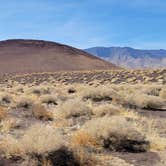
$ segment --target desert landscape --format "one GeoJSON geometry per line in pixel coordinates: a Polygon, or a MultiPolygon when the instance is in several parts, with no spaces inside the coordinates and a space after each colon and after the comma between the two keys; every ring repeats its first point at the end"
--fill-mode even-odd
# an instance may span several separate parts
{"type": "Polygon", "coordinates": [[[1,76],[0,85],[0,165],[9,166],[34,166],[38,165],[47,166],[122,166],[166,166],[166,119],[166,69],[133,70],[116,69],[114,70],[92,70],[82,71],[48,72],[21,74],[6,74],[1,76]]]}
{"type": "Polygon", "coordinates": [[[5,0],[0,2],[0,166],[166,166],[166,37],[166,1],[162,0],[74,0],[67,1],[63,0],[5,0]]]}

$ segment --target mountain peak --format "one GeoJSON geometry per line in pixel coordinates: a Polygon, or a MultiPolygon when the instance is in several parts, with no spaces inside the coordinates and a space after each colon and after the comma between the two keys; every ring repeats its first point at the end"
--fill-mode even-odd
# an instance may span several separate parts
{"type": "Polygon", "coordinates": [[[7,73],[15,73],[17,74],[37,72],[54,72],[58,71],[79,70],[83,70],[104,69],[116,69],[118,68],[114,65],[104,60],[76,48],[62,44],[54,42],[41,40],[33,40],[17,39],[14,39],[10,40],[0,41],[0,74],[7,73]]]}

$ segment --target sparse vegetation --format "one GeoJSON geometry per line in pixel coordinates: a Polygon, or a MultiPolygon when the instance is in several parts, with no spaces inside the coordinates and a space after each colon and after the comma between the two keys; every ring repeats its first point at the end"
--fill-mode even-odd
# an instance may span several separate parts
{"type": "Polygon", "coordinates": [[[34,100],[33,99],[29,97],[23,96],[24,97],[20,97],[16,103],[16,107],[18,108],[22,108],[29,109],[33,106],[34,102],[34,100]]]}
{"type": "Polygon", "coordinates": [[[84,102],[78,99],[71,99],[63,103],[61,107],[58,109],[57,114],[58,117],[69,118],[73,117],[77,117],[87,115],[91,115],[92,113],[92,111],[90,107],[84,102]]]}
{"type": "Polygon", "coordinates": [[[5,106],[8,105],[12,102],[12,96],[11,98],[10,94],[3,92],[5,93],[1,93],[0,96],[0,105],[4,106],[3,105],[5,106]]]}
{"type": "Polygon", "coordinates": [[[166,100],[166,87],[164,87],[160,92],[160,97],[166,100]]]}
{"type": "Polygon", "coordinates": [[[154,109],[158,110],[160,109],[164,109],[166,104],[165,100],[164,100],[161,98],[157,96],[148,95],[144,94],[142,94],[138,92],[139,93],[127,94],[123,95],[115,101],[117,102],[117,103],[122,105],[123,106],[130,108],[135,108],[150,109],[154,109]]]}
{"type": "Polygon", "coordinates": [[[45,95],[40,98],[42,104],[43,103],[44,103],[48,105],[52,104],[53,105],[58,105],[57,98],[55,96],[51,95],[45,95]]]}
{"type": "Polygon", "coordinates": [[[64,140],[61,135],[58,131],[54,130],[49,126],[44,125],[40,124],[37,124],[30,127],[30,128],[26,130],[22,138],[18,139],[16,139],[10,135],[5,137],[0,143],[1,145],[1,150],[5,153],[10,156],[17,156],[24,155],[30,153],[30,154],[34,153],[41,154],[45,152],[49,152],[53,150],[56,150],[62,147],[63,143],[63,139],[64,140]]]}
{"type": "Polygon", "coordinates": [[[165,77],[160,77],[161,70],[157,71],[157,75],[153,79],[151,71],[133,71],[123,71],[97,71],[75,72],[64,72],[56,74],[50,73],[32,74],[28,74],[24,76],[18,76],[0,84],[0,159],[7,161],[18,165],[45,165],[49,166],[58,165],[76,166],[115,165],[121,165],[130,166],[129,161],[130,157],[126,160],[120,156],[127,155],[129,151],[135,161],[137,155],[151,154],[151,152],[159,154],[165,153],[166,145],[165,115],[166,111],[165,84],[165,77]],[[163,80],[162,83],[154,82],[157,77],[163,80]],[[113,155],[116,150],[117,156],[113,155]]]}
{"type": "Polygon", "coordinates": [[[50,91],[49,87],[43,86],[37,86],[39,87],[34,87],[29,90],[29,92],[35,94],[39,96],[42,95],[51,93],[50,92],[50,91]]]}
{"type": "Polygon", "coordinates": [[[6,118],[7,116],[7,112],[5,108],[1,107],[0,108],[0,120],[2,120],[6,118]]]}
{"type": "Polygon", "coordinates": [[[13,128],[19,127],[19,121],[15,119],[7,118],[9,119],[5,119],[0,122],[0,132],[5,133],[9,132],[11,129],[15,129],[13,128]]]}
{"type": "Polygon", "coordinates": [[[72,144],[75,146],[96,146],[98,145],[97,140],[85,131],[81,130],[83,131],[78,131],[72,136],[71,143],[72,144]]]}
{"type": "Polygon", "coordinates": [[[118,108],[118,107],[111,104],[106,104],[98,106],[93,109],[93,112],[96,116],[101,117],[107,115],[111,115],[109,116],[113,115],[117,115],[121,113],[123,111],[121,109],[123,108],[118,108]]]}
{"type": "Polygon", "coordinates": [[[118,151],[140,152],[148,151],[149,149],[149,141],[147,141],[145,137],[138,132],[136,128],[135,129],[131,122],[120,116],[113,116],[111,117],[106,117],[93,119],[90,121],[89,121],[84,125],[82,130],[83,130],[93,137],[97,139],[99,144],[105,148],[108,148],[109,150],[118,151]]]}
{"type": "Polygon", "coordinates": [[[113,96],[114,97],[117,95],[115,91],[112,89],[108,89],[103,86],[95,88],[90,87],[92,88],[89,89],[87,89],[82,93],[84,93],[83,95],[84,97],[82,98],[86,99],[90,99],[95,102],[106,101],[111,101],[113,100],[113,96]]]}
{"type": "Polygon", "coordinates": [[[35,104],[32,109],[32,112],[35,118],[42,120],[53,120],[54,118],[54,116],[53,112],[50,111],[46,109],[43,105],[39,104],[35,104]]]}

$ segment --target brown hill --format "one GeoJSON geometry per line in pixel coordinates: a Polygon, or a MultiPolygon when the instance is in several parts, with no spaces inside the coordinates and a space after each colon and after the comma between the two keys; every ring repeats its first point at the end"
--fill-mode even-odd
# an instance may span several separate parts
{"type": "Polygon", "coordinates": [[[72,70],[81,70],[102,69],[114,69],[118,68],[114,65],[89,54],[81,50],[65,45],[53,42],[44,41],[40,40],[26,40],[18,39],[16,40],[12,40],[0,41],[0,74],[9,73],[19,73],[44,72],[48,72],[72,70]]]}

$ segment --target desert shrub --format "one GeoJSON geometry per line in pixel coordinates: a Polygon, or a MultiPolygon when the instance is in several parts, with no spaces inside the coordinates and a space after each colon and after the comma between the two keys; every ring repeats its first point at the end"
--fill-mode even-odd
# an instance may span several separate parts
{"type": "Polygon", "coordinates": [[[13,156],[19,156],[24,155],[24,148],[19,139],[17,139],[10,135],[6,135],[5,138],[1,139],[0,144],[0,152],[4,154],[5,156],[9,158],[13,156]]]}
{"type": "Polygon", "coordinates": [[[25,132],[22,138],[18,139],[15,138],[10,135],[7,135],[4,139],[0,141],[0,147],[2,152],[9,156],[20,156],[28,154],[33,154],[33,153],[37,154],[41,154],[46,152],[50,152],[56,150],[60,148],[64,145],[64,141],[63,137],[60,133],[60,132],[47,125],[37,124],[36,124],[32,126],[26,131],[25,132]]]}
{"type": "Polygon", "coordinates": [[[0,108],[0,121],[6,118],[7,116],[7,110],[5,108],[1,107],[0,108]]]}
{"type": "Polygon", "coordinates": [[[32,87],[29,91],[29,93],[31,93],[41,96],[39,95],[48,94],[50,93],[50,91],[49,87],[45,86],[39,86],[37,87],[32,87]]]}
{"type": "MultiPolygon", "coordinates": [[[[140,87],[142,92],[145,94],[155,96],[159,96],[160,91],[162,87],[161,85],[145,85],[140,87]]],[[[140,90],[139,88],[138,90],[140,90]]]]}
{"type": "Polygon", "coordinates": [[[147,141],[145,137],[139,132],[138,132],[136,128],[132,127],[132,123],[124,118],[120,116],[114,116],[110,117],[105,117],[93,119],[85,123],[82,129],[94,138],[97,139],[98,143],[99,144],[103,147],[112,151],[124,151],[137,152],[141,152],[148,151],[149,149],[149,141],[147,141]]]}
{"type": "Polygon", "coordinates": [[[64,139],[63,136],[58,132],[60,131],[53,129],[51,126],[47,125],[38,124],[31,126],[25,133],[21,140],[21,142],[24,146],[26,152],[29,153],[35,153],[40,154],[45,152],[49,152],[61,148],[59,147],[63,146],[64,142],[63,143],[64,139]]]}
{"type": "Polygon", "coordinates": [[[91,135],[84,131],[76,131],[73,135],[71,139],[71,144],[75,146],[97,146],[97,142],[96,139],[91,136],[91,135]]]}
{"type": "MultiPolygon", "coordinates": [[[[44,159],[45,161],[49,161],[50,165],[55,166],[53,165],[60,166],[64,166],[62,165],[68,166],[72,165],[73,166],[79,166],[79,160],[78,162],[73,153],[73,152],[66,147],[61,147],[63,148],[58,149],[47,154],[46,158],[44,159]]],[[[41,156],[40,158],[43,160],[43,157],[41,156]]],[[[44,162],[42,161],[41,161],[42,163],[44,162]]]]}
{"type": "MultiPolygon", "coordinates": [[[[164,137],[160,134],[160,130],[158,130],[158,124],[157,119],[153,119],[145,117],[139,116],[138,115],[137,120],[134,121],[133,125],[137,127],[137,128],[142,134],[146,134],[147,139],[150,141],[150,149],[153,151],[161,151],[165,149],[166,147],[166,138],[164,137]]],[[[162,124],[163,120],[161,120],[160,123],[160,125],[164,125],[166,124],[162,124]]]]}
{"type": "Polygon", "coordinates": [[[160,94],[159,94],[161,98],[166,99],[166,87],[164,88],[160,91],[160,94]]]}
{"type": "Polygon", "coordinates": [[[72,97],[67,96],[63,94],[58,94],[60,95],[57,95],[58,100],[61,102],[65,102],[69,99],[72,99],[72,97]]]}
{"type": "Polygon", "coordinates": [[[34,104],[34,100],[30,97],[26,96],[21,96],[16,102],[16,107],[19,108],[23,108],[28,109],[32,108],[33,104],[34,104]]]}
{"type": "Polygon", "coordinates": [[[50,105],[48,104],[58,105],[57,101],[57,97],[56,97],[52,95],[45,95],[40,98],[41,103],[44,103],[50,105]]]}
{"type": "Polygon", "coordinates": [[[5,133],[9,132],[11,128],[12,129],[19,127],[19,121],[15,120],[17,119],[7,118],[9,119],[5,119],[0,122],[0,132],[5,133]]]}
{"type": "MultiPolygon", "coordinates": [[[[84,150],[79,148],[74,148],[62,147],[54,151],[52,151],[46,154],[34,155],[31,157],[35,158],[37,165],[57,166],[85,166],[83,165],[90,166],[95,166],[96,164],[96,163],[88,152],[84,150]]],[[[31,159],[32,161],[32,158],[31,159]]]]}
{"type": "Polygon", "coordinates": [[[76,123],[71,119],[67,119],[57,118],[52,124],[53,127],[58,128],[56,127],[61,128],[70,127],[74,125],[76,123]]]}
{"type": "Polygon", "coordinates": [[[165,101],[160,98],[161,97],[151,96],[144,96],[144,101],[142,101],[142,108],[149,109],[161,109],[166,105],[165,101]]]}
{"type": "Polygon", "coordinates": [[[68,93],[71,94],[76,93],[76,89],[74,87],[70,87],[69,89],[68,87],[68,93]]]}
{"type": "Polygon", "coordinates": [[[65,118],[77,117],[87,115],[87,116],[92,114],[92,111],[90,107],[84,102],[78,99],[71,99],[62,104],[61,108],[60,106],[57,112],[57,116],[65,118]]]}
{"type": "Polygon", "coordinates": [[[34,104],[32,108],[32,112],[35,118],[43,120],[53,120],[54,118],[53,112],[47,110],[43,105],[39,104],[34,104]]]}
{"type": "Polygon", "coordinates": [[[159,96],[159,95],[161,88],[154,88],[150,89],[147,93],[149,95],[155,96],[159,96]]]}
{"type": "Polygon", "coordinates": [[[121,115],[126,118],[136,120],[140,119],[141,115],[137,112],[129,109],[122,109],[124,110],[120,112],[120,116],[121,115]]]}
{"type": "Polygon", "coordinates": [[[117,96],[117,93],[112,89],[102,86],[103,87],[95,87],[97,88],[92,87],[88,89],[84,90],[82,96],[83,94],[83,99],[90,99],[95,102],[106,101],[113,101],[111,100],[117,96]]]}
{"type": "Polygon", "coordinates": [[[72,150],[74,156],[75,162],[76,160],[79,165],[80,166],[95,166],[99,163],[98,162],[94,156],[89,152],[85,149],[81,147],[77,146],[70,149],[72,150]]]}
{"type": "Polygon", "coordinates": [[[130,108],[136,108],[153,109],[162,109],[165,105],[165,101],[159,97],[155,96],[152,96],[138,93],[136,94],[122,96],[117,100],[116,101],[117,103],[130,108]]]}
{"type": "Polygon", "coordinates": [[[17,139],[13,137],[10,135],[8,135],[0,141],[0,149],[1,153],[4,153],[7,157],[20,159],[20,163],[29,165],[33,164],[30,162],[32,162],[36,165],[47,165],[52,166],[50,165],[63,166],[61,165],[70,166],[76,166],[85,165],[90,166],[95,165],[94,162],[88,153],[89,152],[84,152],[83,149],[76,148],[72,147],[66,147],[64,138],[60,133],[60,131],[56,130],[49,126],[47,125],[38,124],[31,126],[25,133],[22,138],[17,139]]]}
{"type": "Polygon", "coordinates": [[[7,105],[11,103],[12,102],[12,98],[10,94],[6,93],[1,93],[0,96],[0,105],[7,105]]]}
{"type": "Polygon", "coordinates": [[[94,114],[99,117],[107,115],[113,115],[120,114],[121,111],[119,107],[118,109],[118,107],[111,104],[103,104],[105,105],[100,105],[94,108],[93,111],[94,114]]]}
{"type": "Polygon", "coordinates": [[[15,88],[16,92],[23,93],[24,93],[24,86],[20,85],[17,85],[15,88]]]}

